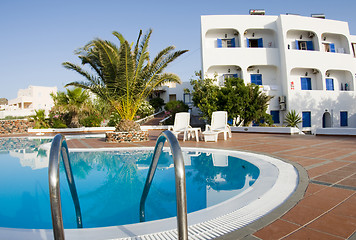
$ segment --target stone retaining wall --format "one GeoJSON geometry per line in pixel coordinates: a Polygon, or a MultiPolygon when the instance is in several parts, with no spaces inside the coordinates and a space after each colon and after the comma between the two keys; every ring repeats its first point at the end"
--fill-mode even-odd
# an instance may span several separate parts
{"type": "Polygon", "coordinates": [[[130,132],[107,132],[106,135],[106,142],[124,143],[125,142],[137,142],[148,141],[149,139],[148,131],[134,131],[130,132]]]}
{"type": "Polygon", "coordinates": [[[28,120],[0,120],[0,134],[7,134],[22,133],[26,133],[28,132],[28,128],[32,128],[34,124],[33,122],[29,122],[28,120]]]}

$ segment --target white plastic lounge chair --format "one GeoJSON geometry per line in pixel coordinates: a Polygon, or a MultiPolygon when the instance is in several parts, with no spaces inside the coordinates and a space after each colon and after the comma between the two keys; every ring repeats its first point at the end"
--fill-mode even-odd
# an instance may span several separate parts
{"type": "Polygon", "coordinates": [[[227,124],[228,116],[226,111],[215,111],[217,112],[213,112],[212,115],[211,125],[206,125],[206,131],[207,133],[212,132],[216,132],[217,134],[222,133],[224,133],[224,140],[227,140],[227,136],[228,134],[230,138],[232,137],[231,132],[230,126],[227,124]]]}
{"type": "Polygon", "coordinates": [[[189,132],[188,130],[191,128],[190,123],[190,113],[188,112],[178,112],[180,113],[176,113],[175,117],[174,124],[173,126],[168,126],[168,130],[172,131],[172,132],[176,137],[178,140],[178,136],[181,132],[182,133],[184,134],[183,141],[187,140],[190,137],[188,136],[187,136],[189,132]]]}

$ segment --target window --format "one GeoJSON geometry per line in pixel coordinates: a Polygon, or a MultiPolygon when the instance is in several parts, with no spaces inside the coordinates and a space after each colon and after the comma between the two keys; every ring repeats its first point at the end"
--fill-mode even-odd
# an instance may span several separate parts
{"type": "Polygon", "coordinates": [[[262,85],[262,74],[251,74],[251,83],[254,84],[258,85],[262,85]]]}
{"type": "Polygon", "coordinates": [[[280,113],[278,110],[272,110],[271,109],[270,114],[272,117],[272,119],[275,124],[279,124],[280,122],[279,112],[280,113]]]}
{"type": "Polygon", "coordinates": [[[296,40],[296,49],[299,50],[314,50],[313,43],[312,41],[302,41],[296,40]]]}
{"type": "Polygon", "coordinates": [[[334,52],[335,54],[335,44],[333,43],[323,43],[325,52],[334,52]]]}
{"type": "Polygon", "coordinates": [[[176,94],[170,94],[169,97],[169,101],[176,101],[176,94]]]}
{"type": "Polygon", "coordinates": [[[343,127],[348,126],[348,112],[346,111],[341,111],[340,114],[340,126],[343,127]]]}
{"type": "Polygon", "coordinates": [[[233,78],[238,78],[238,74],[225,74],[223,75],[224,79],[233,78]]]}
{"type": "Polygon", "coordinates": [[[250,39],[246,38],[247,42],[247,47],[250,48],[262,48],[263,46],[263,40],[262,38],[256,39],[250,39]]]}
{"type": "Polygon", "coordinates": [[[334,82],[332,78],[326,78],[326,90],[330,91],[334,91],[334,82]]]}
{"type": "Polygon", "coordinates": [[[184,93],[183,96],[183,100],[185,104],[188,104],[192,102],[191,98],[191,94],[189,93],[184,93]]]}
{"type": "Polygon", "coordinates": [[[311,112],[302,112],[302,127],[311,127],[311,112]]]}
{"type": "Polygon", "coordinates": [[[311,78],[303,77],[301,77],[301,90],[312,90],[311,82],[311,78]]]}
{"type": "Polygon", "coordinates": [[[235,47],[236,43],[235,45],[235,38],[231,38],[233,39],[217,39],[217,47],[220,48],[226,48],[235,47]]]}

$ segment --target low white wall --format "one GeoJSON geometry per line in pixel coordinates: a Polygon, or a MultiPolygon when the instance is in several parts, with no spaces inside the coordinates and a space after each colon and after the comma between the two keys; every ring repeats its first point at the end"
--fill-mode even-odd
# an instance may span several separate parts
{"type": "Polygon", "coordinates": [[[316,135],[339,135],[352,136],[356,136],[356,128],[319,128],[317,129],[316,130],[316,135]]]}
{"type": "Polygon", "coordinates": [[[83,127],[81,128],[60,128],[36,129],[28,129],[28,132],[31,133],[57,133],[61,132],[63,133],[82,132],[94,132],[98,131],[102,132],[109,131],[114,131],[115,129],[115,127],[83,127]]]}
{"type": "Polygon", "coordinates": [[[168,125],[160,125],[156,126],[155,124],[155,126],[151,125],[144,125],[146,126],[141,126],[141,130],[166,130],[168,129],[168,125]]]}
{"type": "Polygon", "coordinates": [[[303,134],[298,128],[286,127],[231,127],[231,131],[234,132],[242,132],[261,133],[270,133],[291,134],[303,134]]]}

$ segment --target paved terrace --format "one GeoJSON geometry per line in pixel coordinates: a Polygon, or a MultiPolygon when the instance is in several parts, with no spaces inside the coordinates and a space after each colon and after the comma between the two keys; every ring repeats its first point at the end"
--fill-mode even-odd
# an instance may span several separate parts
{"type": "MultiPolygon", "coordinates": [[[[300,181],[304,187],[299,188],[299,193],[292,196],[285,204],[268,215],[244,228],[231,233],[219,238],[232,240],[241,239],[249,240],[264,239],[320,239],[324,240],[331,239],[356,239],[356,137],[297,135],[238,133],[233,133],[232,139],[224,141],[221,133],[217,143],[191,140],[183,142],[180,135],[179,142],[182,147],[215,148],[219,149],[247,151],[264,154],[278,158],[294,164],[297,168],[302,169],[300,181]]],[[[67,141],[70,148],[134,147],[139,146],[154,146],[160,131],[156,130],[149,131],[150,141],[141,143],[127,143],[123,144],[113,143],[106,143],[104,138],[74,139],[67,141]]],[[[0,135],[0,137],[17,136],[24,136],[24,134],[14,135],[0,135]]]]}
{"type": "MultiPolygon", "coordinates": [[[[217,143],[191,140],[183,142],[181,136],[179,140],[182,147],[216,148],[220,149],[248,151],[270,155],[293,163],[307,174],[302,175],[304,186],[301,193],[290,200],[283,206],[262,219],[244,228],[221,237],[220,239],[336,239],[356,239],[356,137],[349,137],[298,135],[289,135],[242,133],[233,133],[232,139],[224,141],[221,134],[217,143]]],[[[113,143],[106,143],[104,139],[75,139],[67,141],[70,148],[84,148],[119,147],[154,146],[160,130],[149,131],[150,142],[121,144],[113,143]]]]}

